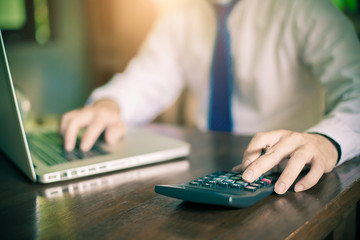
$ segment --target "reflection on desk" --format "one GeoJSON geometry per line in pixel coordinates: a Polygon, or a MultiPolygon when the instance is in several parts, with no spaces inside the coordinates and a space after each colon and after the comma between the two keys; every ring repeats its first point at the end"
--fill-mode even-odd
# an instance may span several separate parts
{"type": "MultiPolygon", "coordinates": [[[[60,236],[65,239],[77,239],[77,232],[76,227],[80,219],[86,218],[88,208],[93,208],[94,204],[98,204],[102,205],[108,202],[106,206],[110,211],[113,204],[108,201],[114,197],[108,195],[110,191],[111,195],[116,194],[117,198],[125,193],[120,186],[130,182],[133,184],[136,183],[140,186],[143,183],[159,176],[170,173],[177,174],[188,171],[189,166],[189,162],[185,160],[173,162],[125,171],[117,174],[113,174],[85,180],[74,183],[71,182],[67,185],[63,185],[55,187],[44,188],[36,197],[36,219],[38,235],[42,236],[46,239],[51,239],[55,236],[60,236]],[[72,207],[80,202],[82,202],[84,208],[73,212],[72,207]],[[53,219],[58,219],[59,221],[54,222],[53,219]]],[[[126,202],[121,202],[122,205],[126,205],[126,202]]],[[[94,221],[91,217],[88,221],[94,221]]]]}
{"type": "Polygon", "coordinates": [[[145,181],[148,179],[153,178],[166,174],[173,173],[186,172],[189,167],[189,162],[186,160],[178,160],[178,161],[161,164],[147,167],[140,168],[133,170],[125,171],[115,175],[105,176],[100,176],[95,178],[84,180],[66,185],[54,187],[45,188],[40,194],[42,196],[49,199],[56,198],[60,198],[68,194],[72,196],[80,195],[83,196],[87,194],[96,194],[109,188],[115,188],[120,185],[126,183],[130,182],[145,181]]]}

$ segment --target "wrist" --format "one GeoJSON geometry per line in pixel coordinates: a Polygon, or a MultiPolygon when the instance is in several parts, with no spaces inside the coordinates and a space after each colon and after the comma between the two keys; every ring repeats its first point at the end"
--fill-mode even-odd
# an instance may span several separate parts
{"type": "Polygon", "coordinates": [[[342,153],[341,148],[341,146],[332,138],[324,134],[316,132],[309,132],[309,134],[315,134],[321,136],[329,141],[336,150],[337,154],[337,158],[336,163],[337,165],[339,161],[340,161],[342,153]]]}
{"type": "Polygon", "coordinates": [[[118,105],[114,100],[105,98],[107,99],[101,99],[95,102],[94,102],[92,106],[95,108],[104,109],[111,111],[111,112],[120,114],[120,109],[118,105]]]}

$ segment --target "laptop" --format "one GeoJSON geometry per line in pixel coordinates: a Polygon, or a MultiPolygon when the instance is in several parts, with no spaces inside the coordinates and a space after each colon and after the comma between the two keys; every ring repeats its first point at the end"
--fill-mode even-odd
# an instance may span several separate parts
{"type": "Polygon", "coordinates": [[[46,183],[56,182],[88,176],[107,172],[135,167],[162,162],[187,156],[190,151],[190,145],[183,141],[167,136],[160,135],[145,129],[139,128],[129,129],[125,138],[116,144],[108,145],[103,141],[99,140],[90,152],[81,152],[79,149],[72,152],[67,152],[63,149],[62,142],[56,131],[38,131],[29,133],[25,131],[23,124],[6,54],[3,39],[0,30],[0,133],[0,151],[11,161],[33,182],[46,183]]]}

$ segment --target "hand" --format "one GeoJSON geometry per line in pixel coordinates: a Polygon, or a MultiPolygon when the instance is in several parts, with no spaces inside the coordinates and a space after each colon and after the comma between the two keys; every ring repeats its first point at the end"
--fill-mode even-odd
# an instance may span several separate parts
{"type": "Polygon", "coordinates": [[[92,105],[71,111],[63,115],[60,124],[60,132],[64,139],[64,146],[66,151],[72,151],[76,144],[77,136],[81,128],[86,127],[86,129],[82,137],[80,148],[83,151],[89,151],[102,132],[105,131],[105,141],[110,144],[120,139],[125,133],[125,126],[121,119],[119,106],[115,102],[109,99],[102,99],[92,105]]]}
{"type": "Polygon", "coordinates": [[[310,170],[294,187],[295,192],[303,191],[308,189],[315,185],[324,173],[332,171],[336,164],[338,156],[337,149],[330,140],[323,136],[318,134],[302,133],[294,132],[286,130],[278,130],[274,131],[256,134],[249,144],[244,154],[243,163],[233,168],[233,171],[237,171],[244,170],[243,175],[244,180],[248,182],[252,182],[263,174],[279,164],[287,161],[286,166],[275,184],[275,193],[282,194],[286,192],[296,179],[305,166],[309,166],[310,170]],[[270,146],[262,156],[261,154],[265,146],[270,146]]]}

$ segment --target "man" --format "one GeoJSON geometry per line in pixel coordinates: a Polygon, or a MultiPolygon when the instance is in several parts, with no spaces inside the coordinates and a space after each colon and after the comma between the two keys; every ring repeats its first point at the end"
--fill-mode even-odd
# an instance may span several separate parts
{"type": "Polygon", "coordinates": [[[286,166],[275,185],[275,191],[279,194],[285,193],[305,166],[309,166],[310,170],[295,186],[295,191],[303,191],[315,185],[324,173],[330,172],[336,166],[360,153],[360,45],[351,24],[328,0],[242,0],[234,2],[230,0],[180,0],[160,18],[138,54],[130,63],[124,73],[115,75],[109,83],[94,91],[86,107],[64,114],[59,131],[64,135],[65,149],[72,151],[80,128],[86,127],[80,146],[83,151],[89,150],[99,135],[105,130],[105,140],[110,143],[120,139],[124,134],[125,125],[148,123],[176,100],[184,85],[188,85],[198,99],[197,126],[201,129],[216,129],[211,126],[213,93],[218,88],[213,85],[213,72],[217,57],[214,52],[220,41],[218,37],[221,32],[229,36],[228,64],[232,71],[224,71],[231,79],[227,107],[231,115],[229,131],[235,134],[256,134],[245,151],[242,164],[235,167],[235,172],[244,169],[243,178],[251,182],[265,172],[286,161],[286,166]],[[219,24],[220,15],[216,11],[222,6],[230,9],[224,25],[219,24]],[[265,148],[267,153],[261,155],[265,148]]]}

